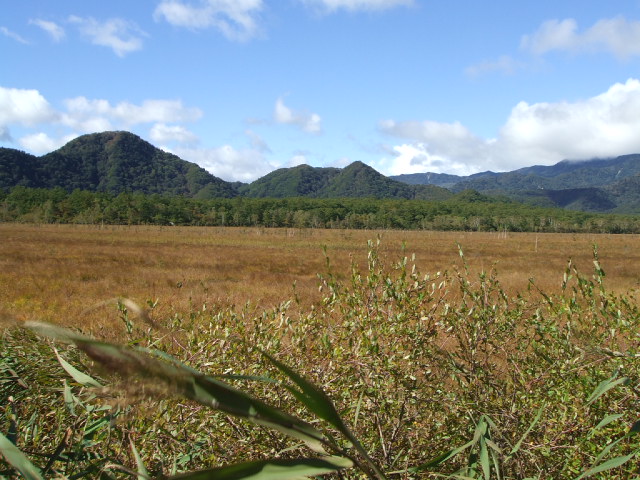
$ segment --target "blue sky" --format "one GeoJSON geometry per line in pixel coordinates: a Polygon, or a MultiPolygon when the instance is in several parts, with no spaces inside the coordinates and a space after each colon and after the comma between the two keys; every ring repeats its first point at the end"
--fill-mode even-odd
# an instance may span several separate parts
{"type": "Polygon", "coordinates": [[[344,166],[359,159],[387,175],[421,172],[468,174],[485,170],[506,171],[530,165],[640,152],[640,0],[585,1],[541,0],[533,2],[452,0],[115,0],[96,2],[83,0],[3,0],[0,27],[0,145],[42,155],[80,135],[107,130],[128,130],[164,149],[196,163],[225,180],[249,182],[277,168],[306,163],[313,166],[344,166]]]}

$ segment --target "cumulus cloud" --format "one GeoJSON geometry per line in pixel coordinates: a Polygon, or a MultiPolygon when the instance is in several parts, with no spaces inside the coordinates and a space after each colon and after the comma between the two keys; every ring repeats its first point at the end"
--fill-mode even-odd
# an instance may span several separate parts
{"type": "Polygon", "coordinates": [[[305,4],[330,13],[340,10],[344,10],[353,12],[358,11],[378,11],[385,10],[401,6],[411,6],[415,3],[414,0],[300,0],[305,4]]]}
{"type": "Polygon", "coordinates": [[[566,51],[574,53],[585,52],[608,52],[623,60],[640,54],[640,21],[629,21],[621,16],[609,19],[601,19],[583,32],[578,32],[578,24],[574,19],[550,20],[543,23],[535,33],[523,37],[521,43],[522,48],[537,55],[541,55],[553,51],[566,51]]]}
{"type": "Polygon", "coordinates": [[[78,133],[90,133],[118,129],[128,129],[139,124],[152,124],[150,135],[155,142],[176,142],[188,145],[197,142],[197,137],[183,126],[176,124],[196,121],[203,115],[200,109],[186,106],[179,100],[149,99],[137,104],[129,102],[121,102],[113,104],[103,99],[90,99],[81,96],[65,100],[63,109],[55,110],[38,90],[7,88],[0,86],[0,141],[13,142],[10,127],[35,127],[41,131],[21,137],[18,141],[22,146],[35,153],[48,152],[67,142],[69,137],[51,138],[44,131],[49,128],[67,127],[74,132],[70,138],[76,137],[78,133]]]}
{"type": "Polygon", "coordinates": [[[89,132],[109,129],[114,123],[119,126],[128,127],[139,124],[150,123],[164,123],[191,122],[200,118],[202,114],[200,109],[192,107],[185,107],[180,100],[174,100],[152,99],[144,101],[139,105],[128,102],[123,102],[113,105],[108,101],[103,99],[91,99],[81,96],[64,101],[67,111],[63,116],[63,123],[79,131],[89,132]]]}
{"type": "Polygon", "coordinates": [[[419,142],[411,144],[403,144],[393,147],[394,161],[387,169],[387,173],[391,175],[397,175],[411,173],[436,172],[446,173],[460,175],[467,175],[473,173],[469,165],[449,159],[443,156],[436,154],[430,152],[426,144],[419,142]]]}
{"type": "Polygon", "coordinates": [[[261,151],[253,149],[237,149],[229,145],[224,145],[220,147],[207,149],[203,148],[177,148],[172,151],[175,154],[186,160],[196,163],[214,175],[227,181],[233,181],[250,182],[268,173],[276,167],[269,163],[261,151]]]}
{"type": "Polygon", "coordinates": [[[28,45],[31,43],[18,34],[10,30],[4,26],[0,26],[0,31],[3,35],[16,41],[23,44],[28,45]]]}
{"type": "Polygon", "coordinates": [[[195,30],[199,29],[214,28],[218,30],[226,37],[231,40],[244,41],[253,37],[259,32],[257,17],[263,6],[262,0],[201,0],[189,2],[182,0],[163,0],[157,7],[154,13],[154,17],[157,21],[163,19],[174,26],[183,27],[195,30]]]}
{"type": "Polygon", "coordinates": [[[274,119],[276,123],[294,125],[300,128],[306,132],[316,134],[321,133],[322,129],[321,124],[321,118],[318,114],[301,111],[295,111],[286,106],[282,97],[277,99],[274,111],[274,119]]]}
{"type": "Polygon", "coordinates": [[[84,18],[76,16],[69,16],[69,22],[77,25],[81,33],[90,39],[93,44],[107,47],[112,49],[116,55],[123,57],[127,54],[141,49],[143,45],[142,38],[147,34],[139,28],[135,23],[119,18],[114,18],[101,22],[91,17],[84,18]]]}
{"type": "Polygon", "coordinates": [[[40,132],[38,133],[30,134],[20,138],[19,143],[24,149],[38,155],[45,154],[55,150],[61,147],[76,137],[78,135],[69,135],[58,138],[53,138],[45,133],[40,132]]]}
{"type": "Polygon", "coordinates": [[[541,103],[529,104],[521,101],[513,108],[496,139],[482,139],[459,123],[444,123],[429,121],[382,122],[379,127],[383,133],[409,141],[393,148],[393,158],[381,161],[380,169],[390,173],[406,173],[430,171],[438,173],[475,172],[488,169],[499,171],[511,170],[535,164],[552,164],[565,159],[587,159],[595,157],[611,157],[640,151],[640,117],[636,112],[640,111],[640,80],[631,79],[624,83],[615,84],[602,94],[576,102],[541,103]]]}
{"type": "Polygon", "coordinates": [[[29,23],[37,26],[49,34],[56,43],[60,41],[66,36],[64,28],[53,22],[45,20],[39,19],[30,19],[29,23]]]}
{"type": "Polygon", "coordinates": [[[13,125],[18,125],[30,127],[45,123],[54,122],[58,120],[59,116],[49,103],[37,90],[29,89],[25,89],[5,88],[0,86],[0,131],[2,139],[7,140],[11,139],[9,127],[13,125]]]}

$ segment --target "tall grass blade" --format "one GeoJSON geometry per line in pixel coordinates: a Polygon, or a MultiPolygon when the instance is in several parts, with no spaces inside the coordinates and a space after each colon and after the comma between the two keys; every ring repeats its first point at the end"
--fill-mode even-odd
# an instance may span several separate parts
{"type": "Polygon", "coordinates": [[[260,460],[184,474],[180,474],[169,478],[168,480],[207,480],[211,479],[220,480],[282,480],[306,478],[331,473],[354,466],[351,461],[342,457],[331,456],[320,458],[280,459],[260,460]]]}
{"type": "Polygon", "coordinates": [[[28,459],[10,440],[1,433],[0,434],[0,451],[10,465],[20,472],[27,480],[43,480],[39,470],[28,459]]]}

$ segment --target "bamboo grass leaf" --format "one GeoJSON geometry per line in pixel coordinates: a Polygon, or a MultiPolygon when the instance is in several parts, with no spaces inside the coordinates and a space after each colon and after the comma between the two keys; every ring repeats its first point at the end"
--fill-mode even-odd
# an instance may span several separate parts
{"type": "Polygon", "coordinates": [[[58,351],[54,348],[55,354],[59,362],[65,371],[78,383],[84,386],[91,387],[103,387],[100,383],[92,377],[79,370],[65,360],[65,359],[60,356],[58,351]]]}
{"type": "Polygon", "coordinates": [[[342,418],[335,408],[331,400],[323,390],[304,378],[286,365],[260,349],[257,350],[301,389],[299,390],[289,386],[285,386],[293,395],[313,413],[322,419],[328,422],[346,437],[356,449],[365,459],[378,478],[385,479],[386,477],[366,451],[355,436],[347,426],[342,418]]]}
{"type": "Polygon", "coordinates": [[[17,470],[28,480],[43,480],[43,479],[38,468],[34,466],[26,456],[6,437],[0,432],[0,451],[10,465],[11,465],[17,470]]]}
{"type": "Polygon", "coordinates": [[[169,478],[168,480],[206,480],[210,479],[223,480],[283,480],[304,478],[331,473],[354,466],[351,461],[343,457],[332,456],[320,458],[276,459],[254,461],[228,466],[177,475],[169,478]]]}
{"type": "Polygon", "coordinates": [[[608,460],[596,466],[591,468],[575,479],[577,480],[592,476],[596,474],[615,468],[620,467],[635,456],[637,452],[635,452],[628,455],[615,457],[615,458],[608,460]]]}
{"type": "Polygon", "coordinates": [[[622,377],[614,381],[615,375],[608,379],[601,382],[596,388],[587,401],[588,404],[591,404],[606,392],[620,384],[628,382],[629,379],[626,377],[622,377]]]}
{"type": "Polygon", "coordinates": [[[480,463],[483,473],[485,479],[488,480],[490,476],[490,465],[489,454],[484,436],[480,440],[480,448],[479,457],[480,463]]]}
{"type": "Polygon", "coordinates": [[[136,462],[138,475],[138,480],[146,480],[150,478],[149,474],[135,445],[132,439],[130,439],[130,446],[136,462]]]}
{"type": "MultiPolygon", "coordinates": [[[[26,322],[25,326],[47,336],[74,344],[92,359],[111,371],[127,377],[136,376],[155,386],[160,383],[174,392],[201,404],[267,427],[272,428],[306,443],[308,447],[319,453],[325,453],[322,444],[325,439],[322,433],[306,422],[267,404],[226,383],[201,373],[176,361],[167,361],[148,354],[146,349],[117,345],[94,340],[65,329],[48,324],[37,322],[26,322]]],[[[164,353],[163,358],[169,357],[164,353]]]]}
{"type": "Polygon", "coordinates": [[[624,416],[624,414],[612,414],[608,415],[601,421],[599,423],[596,427],[594,427],[593,431],[596,431],[600,429],[618,419],[624,416]]]}
{"type": "Polygon", "coordinates": [[[421,464],[414,467],[411,467],[405,470],[399,471],[390,472],[391,474],[406,473],[404,472],[416,473],[428,470],[441,464],[452,458],[476,443],[473,440],[468,442],[460,447],[448,451],[441,454],[429,461],[421,464]]]}
{"type": "Polygon", "coordinates": [[[536,415],[536,416],[525,432],[521,437],[516,444],[512,449],[509,454],[509,456],[513,455],[518,452],[524,440],[529,434],[533,430],[534,426],[538,423],[542,415],[543,410],[546,406],[541,406],[536,415]]]}

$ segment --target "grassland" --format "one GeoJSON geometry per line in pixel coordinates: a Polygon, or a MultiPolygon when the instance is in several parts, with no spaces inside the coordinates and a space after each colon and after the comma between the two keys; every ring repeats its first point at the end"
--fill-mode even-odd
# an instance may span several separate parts
{"type": "Polygon", "coordinates": [[[415,254],[417,267],[424,272],[444,271],[460,265],[457,243],[463,250],[470,268],[474,271],[497,269],[504,289],[512,293],[525,289],[531,277],[543,291],[558,292],[568,259],[585,271],[591,268],[593,246],[597,245],[609,288],[621,292],[640,287],[640,235],[629,235],[493,233],[240,228],[224,227],[148,227],[0,224],[0,291],[3,311],[21,319],[36,319],[91,328],[109,323],[114,317],[113,308],[94,308],[113,297],[128,297],[142,304],[157,301],[158,315],[165,316],[199,307],[204,303],[242,306],[248,302],[257,307],[268,308],[293,297],[293,284],[301,302],[306,306],[320,299],[317,274],[326,273],[325,248],[334,270],[348,276],[350,261],[366,262],[367,240],[381,238],[381,254],[389,258],[415,254]]]}
{"type": "MultiPolygon", "coordinates": [[[[343,469],[336,477],[405,480],[419,478],[580,479],[584,478],[635,479],[640,475],[640,309],[634,295],[639,283],[638,236],[278,229],[45,226],[0,224],[0,291],[4,318],[46,320],[128,346],[115,347],[63,334],[91,357],[57,342],[55,353],[45,331],[7,328],[0,343],[0,433],[20,448],[47,478],[213,478],[208,472],[185,477],[173,475],[240,462],[278,458],[274,468],[314,455],[291,430],[289,416],[277,432],[264,425],[256,428],[255,408],[238,409],[246,397],[212,397],[204,386],[227,382],[298,418],[321,437],[323,445],[343,469]],[[122,295],[148,307],[153,329],[134,315],[134,309],[118,308],[104,301],[122,295]],[[335,404],[336,412],[328,414],[324,398],[276,362],[280,360],[319,386],[335,404]],[[146,346],[174,355],[186,368],[146,354],[146,346]],[[339,415],[365,447],[360,450],[335,418],[339,415]],[[94,376],[104,388],[69,368],[65,361],[94,376]]],[[[12,476],[11,466],[0,461],[0,476],[12,476]]]]}

